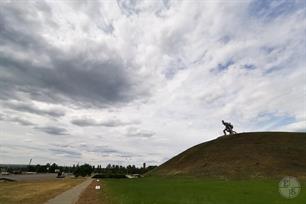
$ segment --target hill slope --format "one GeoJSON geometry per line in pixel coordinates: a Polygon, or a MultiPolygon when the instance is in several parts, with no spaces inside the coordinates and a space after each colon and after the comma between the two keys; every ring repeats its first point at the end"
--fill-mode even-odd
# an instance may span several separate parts
{"type": "Polygon", "coordinates": [[[171,159],[149,173],[149,175],[160,175],[164,176],[183,175],[199,176],[220,177],[278,177],[288,175],[302,177],[306,177],[306,133],[271,132],[255,132],[253,133],[244,133],[228,136],[220,137],[214,140],[197,145],[185,151],[171,159]]]}

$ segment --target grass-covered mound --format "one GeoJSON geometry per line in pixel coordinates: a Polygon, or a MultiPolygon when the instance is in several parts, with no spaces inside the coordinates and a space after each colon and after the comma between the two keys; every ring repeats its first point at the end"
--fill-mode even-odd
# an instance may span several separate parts
{"type": "Polygon", "coordinates": [[[214,140],[197,145],[185,151],[171,159],[152,171],[146,175],[163,176],[186,175],[189,176],[217,177],[226,178],[268,178],[275,177],[280,178],[288,175],[302,178],[306,178],[306,133],[272,132],[255,132],[253,133],[244,133],[228,136],[220,137],[214,140]]]}

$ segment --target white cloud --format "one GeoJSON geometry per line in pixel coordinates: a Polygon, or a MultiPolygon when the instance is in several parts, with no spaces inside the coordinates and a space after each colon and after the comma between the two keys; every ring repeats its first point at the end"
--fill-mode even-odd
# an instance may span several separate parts
{"type": "Polygon", "coordinates": [[[8,158],[0,162],[23,162],[26,158],[22,152],[31,152],[32,158],[39,154],[41,148],[48,149],[36,160],[42,162],[53,161],[71,163],[82,161],[106,164],[110,162],[127,163],[141,163],[147,161],[159,163],[193,145],[216,137],[222,134],[222,119],[232,121],[237,131],[257,131],[272,130],[303,131],[306,117],[305,106],[305,75],[305,7],[300,6],[300,2],[268,2],[261,4],[255,1],[203,1],[151,1],[85,2],[79,3],[71,2],[53,3],[47,1],[24,5],[20,2],[10,3],[2,3],[0,26],[0,52],[1,56],[0,71],[0,101],[1,111],[13,114],[1,119],[0,124],[5,129],[1,133],[0,141],[2,145],[1,158],[8,158]],[[23,143],[33,142],[33,150],[23,143]],[[69,146],[69,152],[62,146],[57,143],[69,146]],[[108,150],[112,150],[113,154],[104,155],[108,150]],[[80,148],[79,144],[86,144],[86,148],[80,148]],[[13,106],[6,104],[14,100],[13,106]],[[25,126],[25,118],[30,126],[25,126]]]}

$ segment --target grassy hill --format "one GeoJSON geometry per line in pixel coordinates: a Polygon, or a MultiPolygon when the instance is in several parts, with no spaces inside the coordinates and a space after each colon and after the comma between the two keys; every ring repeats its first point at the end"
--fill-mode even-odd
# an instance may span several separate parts
{"type": "Polygon", "coordinates": [[[287,175],[306,178],[306,133],[272,132],[256,132],[252,133],[242,133],[234,135],[220,137],[214,140],[197,145],[179,154],[147,174],[149,175],[170,176],[179,175],[230,178],[247,178],[254,177],[258,178],[277,177],[287,176],[287,175]]]}

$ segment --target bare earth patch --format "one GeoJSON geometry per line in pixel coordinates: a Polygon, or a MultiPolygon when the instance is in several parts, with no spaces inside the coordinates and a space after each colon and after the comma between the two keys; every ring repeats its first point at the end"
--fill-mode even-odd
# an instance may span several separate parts
{"type": "Polygon", "coordinates": [[[98,191],[102,191],[103,187],[102,187],[102,183],[101,181],[97,182],[97,180],[93,180],[91,183],[81,195],[77,203],[75,204],[97,204],[101,203],[98,198],[99,193],[101,193],[98,191]],[[99,186],[100,184],[101,188],[100,190],[96,190],[95,188],[98,184],[99,186]]]}

